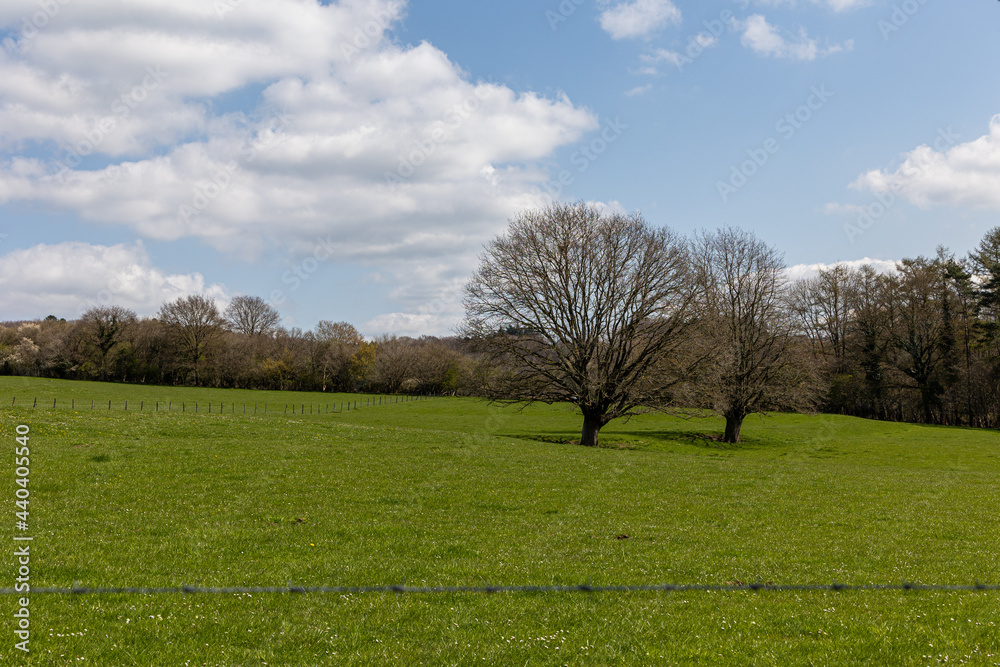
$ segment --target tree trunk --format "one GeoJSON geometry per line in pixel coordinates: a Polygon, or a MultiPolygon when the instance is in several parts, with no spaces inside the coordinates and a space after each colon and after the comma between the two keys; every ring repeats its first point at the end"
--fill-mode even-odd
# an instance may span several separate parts
{"type": "Polygon", "coordinates": [[[580,444],[587,447],[598,447],[599,432],[605,421],[599,416],[591,416],[585,415],[580,444]]]}
{"type": "Polygon", "coordinates": [[[744,420],[744,416],[736,414],[731,415],[726,415],[726,422],[725,433],[723,438],[723,442],[728,443],[739,443],[742,424],[744,420]]]}

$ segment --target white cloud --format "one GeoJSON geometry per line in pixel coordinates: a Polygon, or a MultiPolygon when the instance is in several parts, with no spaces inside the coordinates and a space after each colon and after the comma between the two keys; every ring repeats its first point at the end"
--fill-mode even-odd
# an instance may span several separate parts
{"type": "Polygon", "coordinates": [[[801,29],[795,41],[788,41],[778,31],[775,27],[769,24],[764,16],[758,14],[754,14],[744,21],[737,22],[737,26],[743,33],[741,39],[742,44],[756,53],[761,55],[778,58],[785,58],[799,60],[814,60],[818,53],[817,43],[806,34],[805,29],[801,29]]]}
{"type": "Polygon", "coordinates": [[[820,271],[826,271],[838,266],[842,266],[851,269],[858,269],[865,265],[872,266],[878,273],[887,274],[896,273],[897,260],[886,260],[867,258],[843,261],[830,264],[821,263],[796,265],[786,269],[786,277],[791,280],[796,280],[816,277],[820,271]]]}
{"type": "Polygon", "coordinates": [[[922,208],[933,206],[965,206],[988,209],[1000,209],[1000,188],[996,187],[1000,179],[1000,115],[991,118],[988,134],[969,142],[957,144],[957,136],[949,130],[941,130],[933,145],[921,145],[905,155],[902,163],[894,170],[872,170],[860,176],[850,187],[903,198],[922,208]]]}
{"type": "MultiPolygon", "coordinates": [[[[36,34],[18,36],[0,51],[0,202],[42,202],[93,223],[125,227],[150,240],[196,239],[234,257],[253,260],[266,248],[299,256],[312,252],[315,238],[333,238],[332,258],[366,264],[383,275],[403,278],[415,266],[435,265],[441,258],[472,257],[516,210],[544,202],[542,186],[551,178],[539,165],[556,150],[599,127],[596,116],[562,96],[547,97],[469,78],[448,56],[428,43],[403,47],[390,35],[406,5],[394,0],[346,0],[325,6],[316,0],[257,0],[239,3],[168,0],[90,0],[61,4],[59,12],[36,34]],[[74,165],[89,152],[98,160],[74,165]],[[73,167],[59,176],[61,162],[73,167]],[[218,7],[234,7],[220,15],[218,7]]],[[[39,10],[34,0],[8,0],[0,5],[0,27],[17,31],[23,17],[39,10]]],[[[448,276],[427,273],[425,289],[439,289],[448,276]]],[[[420,304],[403,293],[397,306],[408,311],[420,304]]]]}
{"type": "Polygon", "coordinates": [[[646,36],[671,24],[679,24],[682,19],[681,11],[669,0],[631,0],[617,3],[603,10],[599,17],[600,26],[615,40],[646,36]]]}
{"type": "Polygon", "coordinates": [[[718,38],[706,32],[701,32],[690,38],[688,44],[683,53],[661,48],[654,49],[647,53],[640,55],[640,61],[645,65],[634,73],[639,74],[656,75],[660,73],[657,66],[661,63],[669,63],[680,71],[686,66],[702,55],[706,50],[718,45],[718,38]]]}
{"type": "MultiPolygon", "coordinates": [[[[548,99],[533,93],[518,94],[503,85],[470,82],[445,54],[426,43],[403,49],[384,37],[392,21],[375,21],[400,9],[397,2],[354,0],[324,7],[313,0],[269,0],[239,5],[220,20],[211,5],[200,0],[145,0],[128,13],[112,0],[96,0],[86,4],[66,4],[51,24],[14,53],[0,54],[0,125],[8,152],[28,142],[57,142],[70,151],[103,133],[85,152],[132,158],[101,169],[72,171],[62,180],[51,178],[55,160],[26,160],[15,155],[0,167],[0,203],[17,199],[51,202],[93,221],[125,225],[152,239],[198,237],[221,249],[243,251],[331,230],[356,239],[343,245],[348,254],[366,254],[364,238],[375,224],[399,242],[431,220],[449,231],[461,222],[497,224],[538,189],[547,176],[530,165],[597,126],[595,117],[563,97],[548,99]],[[150,62],[163,69],[164,79],[125,119],[116,118],[107,91],[140,82],[150,62]],[[266,83],[256,113],[212,113],[219,95],[266,83]],[[208,205],[187,218],[180,213],[207,188],[213,194],[208,205]],[[292,120],[277,128],[272,109],[286,110],[292,120]],[[99,133],[102,121],[118,120],[114,130],[99,133]],[[20,72],[21,83],[4,76],[20,72]],[[226,183],[218,194],[212,181],[226,183]],[[387,173],[401,176],[387,184],[387,173]]],[[[10,20],[29,10],[33,3],[17,2],[4,13],[10,20]]],[[[378,254],[382,238],[371,247],[378,254]]]]}
{"type": "Polygon", "coordinates": [[[645,84],[647,85],[639,86],[635,87],[625,92],[624,94],[629,97],[639,96],[644,94],[652,90],[652,84],[645,84]]]}
{"type": "MultiPolygon", "coordinates": [[[[97,133],[102,124],[116,122],[97,149],[107,155],[135,154],[150,147],[167,144],[190,133],[209,130],[210,110],[202,100],[288,76],[321,76],[347,59],[341,45],[353,43],[353,30],[375,20],[388,25],[384,14],[397,15],[402,3],[355,0],[327,6],[309,0],[257,0],[241,4],[224,14],[217,9],[230,3],[189,0],[137,0],[124,7],[118,0],[50,3],[58,9],[40,29],[25,31],[22,18],[39,14],[39,4],[31,0],[6,0],[0,13],[0,25],[18,33],[0,49],[0,124],[12,140],[53,140],[69,148],[97,133]],[[150,67],[163,75],[152,91],[140,92],[150,67]],[[128,100],[134,90],[141,99],[128,100]]],[[[383,28],[367,40],[376,51],[385,40],[383,28]]]]}
{"type": "Polygon", "coordinates": [[[640,55],[640,60],[644,63],[651,65],[655,65],[662,62],[666,62],[679,67],[684,61],[684,56],[678,52],[661,48],[657,48],[648,53],[640,55]]]}
{"type": "Polygon", "coordinates": [[[781,59],[808,61],[814,60],[818,57],[853,50],[853,40],[820,48],[816,40],[809,37],[805,28],[800,28],[795,36],[787,37],[777,28],[769,23],[763,15],[755,14],[742,21],[734,19],[733,24],[742,33],[740,41],[743,45],[759,55],[781,59]]]}
{"type": "Polygon", "coordinates": [[[91,306],[115,304],[134,309],[142,315],[154,315],[163,302],[193,294],[199,294],[213,299],[221,306],[228,302],[229,297],[224,286],[217,284],[207,285],[201,273],[168,274],[152,265],[149,255],[141,242],[129,245],[102,246],[78,242],[65,242],[57,244],[39,244],[26,249],[17,249],[0,256],[0,310],[6,318],[29,319],[53,315],[73,319],[91,306]]]}

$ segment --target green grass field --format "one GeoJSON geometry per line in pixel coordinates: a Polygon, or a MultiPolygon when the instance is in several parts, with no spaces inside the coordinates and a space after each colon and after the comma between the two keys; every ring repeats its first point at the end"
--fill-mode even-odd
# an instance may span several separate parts
{"type": "MultiPolygon", "coordinates": [[[[0,534],[12,546],[15,530],[15,426],[31,428],[31,582],[33,586],[314,586],[536,584],[914,583],[943,584],[1000,583],[1000,433],[882,423],[842,417],[787,415],[747,419],[742,445],[721,445],[707,436],[722,431],[718,420],[647,415],[604,428],[601,450],[574,447],[581,419],[567,406],[532,406],[521,412],[473,400],[444,398],[387,405],[336,414],[206,414],[206,403],[335,404],[347,396],[169,388],[0,378],[6,520],[0,534]],[[154,401],[199,403],[199,414],[147,411],[154,401]],[[39,408],[22,405],[37,396],[39,408]]],[[[1000,664],[1000,592],[699,593],[127,595],[31,596],[31,654],[14,650],[16,597],[3,598],[0,663],[7,665],[707,665],[1000,664]]],[[[0,587],[13,587],[17,567],[11,546],[0,574],[0,587]]]]}

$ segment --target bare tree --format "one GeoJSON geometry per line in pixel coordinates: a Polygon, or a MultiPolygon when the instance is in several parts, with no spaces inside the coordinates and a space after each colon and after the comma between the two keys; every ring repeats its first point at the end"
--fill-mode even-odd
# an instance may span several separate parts
{"type": "Polygon", "coordinates": [[[987,342],[992,344],[992,352],[1000,358],[1000,226],[989,231],[974,251],[969,254],[972,271],[978,278],[978,313],[980,321],[980,328],[987,342]]]}
{"type": "Polygon", "coordinates": [[[251,337],[269,333],[277,327],[280,321],[280,315],[276,309],[260,297],[241,295],[233,298],[226,310],[224,315],[227,322],[233,330],[251,337]]]}
{"type": "Polygon", "coordinates": [[[660,359],[674,354],[691,322],[689,309],[693,296],[685,245],[668,229],[651,227],[640,215],[606,214],[593,205],[575,204],[525,211],[512,220],[506,233],[488,243],[479,268],[465,288],[466,335],[477,338],[499,369],[486,385],[490,399],[512,402],[571,402],[581,410],[584,420],[580,442],[585,446],[598,446],[599,430],[613,419],[634,415],[640,406],[661,407],[669,402],[674,379],[658,372],[660,359]]]}
{"type": "Polygon", "coordinates": [[[913,382],[920,395],[920,408],[925,423],[932,423],[940,410],[942,396],[953,379],[946,378],[948,367],[954,364],[955,345],[952,315],[954,297],[947,284],[947,274],[939,261],[919,257],[915,259],[905,259],[897,264],[898,273],[888,278],[890,303],[888,332],[891,346],[890,363],[913,382]]]}
{"type": "Polygon", "coordinates": [[[888,415],[888,381],[885,370],[888,356],[890,308],[889,279],[878,273],[874,267],[866,264],[856,270],[847,295],[847,300],[852,316],[848,329],[849,335],[848,353],[860,368],[860,391],[856,392],[853,414],[885,419],[888,415]]]}
{"type": "Polygon", "coordinates": [[[103,307],[94,307],[87,310],[81,317],[79,323],[84,344],[98,357],[99,375],[102,380],[106,379],[108,363],[112,354],[126,339],[127,332],[137,322],[137,316],[134,311],[114,305],[103,307]]]}
{"type": "Polygon", "coordinates": [[[170,330],[176,344],[185,363],[190,366],[194,373],[195,385],[199,384],[199,370],[209,345],[221,335],[224,321],[213,301],[200,295],[190,295],[163,304],[158,317],[170,330]]]}
{"type": "Polygon", "coordinates": [[[847,355],[847,341],[852,314],[848,298],[852,285],[853,273],[842,264],[820,272],[816,277],[797,281],[790,289],[790,303],[802,329],[820,353],[831,360],[835,372],[841,372],[847,355]]]}
{"type": "Polygon", "coordinates": [[[748,414],[791,406],[810,392],[805,392],[806,379],[799,374],[791,353],[793,324],[788,308],[784,261],[782,255],[749,232],[728,227],[713,233],[701,233],[692,244],[700,287],[702,335],[713,349],[713,359],[706,367],[693,391],[702,398],[699,402],[722,414],[726,421],[724,443],[739,443],[743,421],[748,414]]]}

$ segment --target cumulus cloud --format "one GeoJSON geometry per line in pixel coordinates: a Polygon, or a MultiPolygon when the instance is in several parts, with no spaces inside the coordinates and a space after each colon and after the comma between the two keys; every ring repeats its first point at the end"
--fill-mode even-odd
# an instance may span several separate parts
{"type": "Polygon", "coordinates": [[[850,187],[880,193],[891,193],[923,208],[934,206],[967,206],[986,209],[1000,209],[1000,190],[996,187],[1000,179],[1000,114],[990,120],[988,133],[970,142],[958,143],[958,137],[950,129],[940,130],[932,145],[921,145],[906,154],[901,164],[895,169],[873,170],[861,175],[850,187]]]}
{"type": "Polygon", "coordinates": [[[646,36],[671,24],[679,24],[682,19],[681,11],[669,0],[629,0],[606,7],[599,16],[600,25],[613,39],[618,40],[646,36]]]}
{"type": "Polygon", "coordinates": [[[753,14],[745,20],[734,20],[734,25],[741,33],[741,43],[754,52],[765,57],[806,61],[814,60],[818,57],[853,49],[853,40],[820,48],[816,39],[809,37],[805,28],[800,28],[797,34],[788,38],[776,27],[770,24],[763,15],[753,14]]]}
{"type": "Polygon", "coordinates": [[[32,319],[52,314],[72,320],[92,306],[116,304],[133,309],[143,315],[154,315],[163,302],[196,293],[213,299],[222,307],[230,298],[224,285],[208,284],[200,273],[169,274],[154,266],[143,244],[104,246],[78,242],[65,242],[57,244],[39,244],[26,249],[17,249],[0,256],[0,312],[4,313],[4,319],[32,319]]]}
{"type": "Polygon", "coordinates": [[[818,52],[818,48],[815,40],[809,38],[802,28],[797,39],[790,42],[783,37],[774,26],[770,25],[764,16],[758,14],[754,14],[744,21],[738,23],[738,27],[742,31],[741,42],[744,46],[761,55],[779,58],[787,58],[799,60],[814,60],[818,52]]]}
{"type": "MultiPolygon", "coordinates": [[[[363,263],[388,276],[404,276],[415,266],[432,266],[444,258],[473,256],[517,209],[542,204],[549,175],[539,165],[559,148],[598,128],[598,118],[563,95],[545,96],[486,81],[474,81],[442,51],[427,43],[400,46],[391,37],[407,6],[396,0],[208,2],[197,0],[103,0],[63,3],[41,29],[24,31],[22,20],[39,10],[34,0],[9,0],[0,6],[0,27],[13,33],[0,50],[0,202],[43,202],[96,224],[121,226],[148,240],[197,240],[236,258],[252,260],[266,249],[301,256],[312,252],[317,239],[332,239],[332,259],[363,263]]],[[[401,297],[401,310],[421,303],[401,297]]],[[[449,276],[425,274],[428,281],[446,280],[449,276]]]]}

